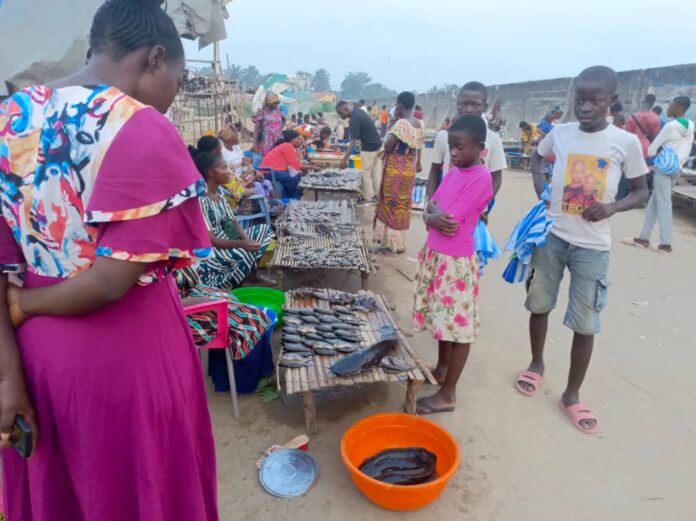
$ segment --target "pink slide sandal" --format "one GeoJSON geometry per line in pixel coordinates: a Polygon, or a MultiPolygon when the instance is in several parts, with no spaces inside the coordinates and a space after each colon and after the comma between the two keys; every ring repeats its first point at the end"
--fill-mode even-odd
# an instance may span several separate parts
{"type": "Polygon", "coordinates": [[[571,422],[577,429],[586,434],[594,434],[598,432],[599,426],[597,418],[585,404],[577,404],[566,407],[562,400],[559,403],[564,412],[571,422]],[[595,426],[590,429],[583,428],[580,423],[583,420],[595,420],[595,426]]]}
{"type": "Polygon", "coordinates": [[[537,393],[540,388],[543,376],[537,373],[530,371],[525,371],[518,376],[515,385],[516,389],[522,394],[526,396],[532,397],[537,393]],[[520,382],[523,382],[533,386],[533,388],[531,391],[527,390],[520,385],[520,382]]]}

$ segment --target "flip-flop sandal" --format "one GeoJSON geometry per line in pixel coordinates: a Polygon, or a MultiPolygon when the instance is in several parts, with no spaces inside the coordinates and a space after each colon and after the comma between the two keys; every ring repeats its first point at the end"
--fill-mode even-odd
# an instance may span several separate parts
{"type": "Polygon", "coordinates": [[[577,429],[586,434],[594,434],[598,432],[599,428],[599,424],[597,418],[585,404],[579,404],[571,405],[566,407],[562,400],[559,403],[562,409],[571,422],[577,429]],[[595,420],[595,425],[590,429],[585,429],[579,423],[584,420],[595,420]]]}
{"type": "Polygon", "coordinates": [[[532,397],[537,393],[541,386],[543,380],[543,376],[537,373],[530,371],[525,371],[519,375],[515,383],[516,389],[522,394],[526,396],[532,397]],[[533,390],[529,391],[520,385],[520,382],[523,382],[533,386],[533,390]]]}
{"type": "Polygon", "coordinates": [[[647,245],[641,243],[636,241],[634,237],[628,237],[630,238],[625,238],[621,241],[623,244],[635,247],[642,249],[647,249],[651,246],[647,245]]]}
{"type": "Polygon", "coordinates": [[[398,253],[387,249],[385,248],[380,248],[374,251],[375,255],[380,255],[386,257],[397,257],[398,253]]]}
{"type": "Polygon", "coordinates": [[[439,408],[435,408],[428,405],[424,402],[425,398],[419,398],[416,403],[416,415],[422,416],[440,413],[453,412],[455,408],[454,406],[439,408]]]}

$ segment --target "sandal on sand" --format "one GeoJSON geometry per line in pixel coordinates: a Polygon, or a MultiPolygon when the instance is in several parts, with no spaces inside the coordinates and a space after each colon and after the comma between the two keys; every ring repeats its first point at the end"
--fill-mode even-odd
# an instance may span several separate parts
{"type": "Polygon", "coordinates": [[[649,243],[644,243],[637,240],[633,237],[628,237],[630,238],[624,238],[621,242],[626,245],[637,247],[643,249],[647,249],[650,247],[649,243]]]}
{"type": "Polygon", "coordinates": [[[535,395],[538,391],[541,385],[542,379],[543,381],[543,376],[537,373],[530,371],[525,371],[518,376],[515,385],[516,389],[523,395],[531,397],[535,395]],[[533,386],[533,389],[530,391],[521,386],[520,382],[526,383],[533,386]]]}
{"type": "Polygon", "coordinates": [[[416,414],[421,416],[439,413],[443,413],[450,412],[454,411],[455,407],[454,406],[439,408],[435,408],[430,406],[425,403],[425,398],[419,398],[416,403],[416,414]]]}
{"type": "Polygon", "coordinates": [[[589,409],[585,404],[579,404],[571,405],[566,407],[562,400],[559,403],[566,415],[577,429],[586,434],[594,434],[598,432],[599,426],[597,418],[589,409]],[[594,420],[595,424],[593,428],[587,429],[582,427],[580,422],[584,420],[594,420]]]}

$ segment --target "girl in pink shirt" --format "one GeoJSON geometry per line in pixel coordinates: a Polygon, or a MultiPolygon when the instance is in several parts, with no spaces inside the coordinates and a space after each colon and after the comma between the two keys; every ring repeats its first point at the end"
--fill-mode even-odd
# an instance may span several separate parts
{"type": "Polygon", "coordinates": [[[474,246],[473,232],[477,223],[493,196],[491,172],[483,165],[480,156],[485,147],[487,130],[484,120],[477,116],[465,116],[453,122],[448,134],[452,168],[444,178],[426,209],[424,218],[428,231],[426,245],[420,253],[414,311],[414,327],[416,331],[430,330],[439,345],[438,362],[433,374],[441,386],[436,394],[418,400],[417,413],[421,415],[454,410],[456,386],[467,359],[471,343],[479,333],[480,323],[478,300],[480,269],[474,246]]]}

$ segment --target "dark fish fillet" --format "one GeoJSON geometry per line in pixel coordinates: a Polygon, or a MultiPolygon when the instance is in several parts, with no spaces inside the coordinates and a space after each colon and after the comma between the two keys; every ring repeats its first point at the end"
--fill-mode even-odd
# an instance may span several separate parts
{"type": "Polygon", "coordinates": [[[331,367],[331,371],[338,376],[346,376],[358,374],[375,366],[395,347],[396,343],[393,339],[381,341],[369,347],[353,353],[334,363],[331,367]]]}
{"type": "Polygon", "coordinates": [[[363,473],[379,481],[391,484],[404,485],[414,485],[431,480],[435,472],[437,458],[435,454],[422,448],[402,448],[400,449],[388,449],[380,452],[362,463],[359,468],[363,473]]]}

